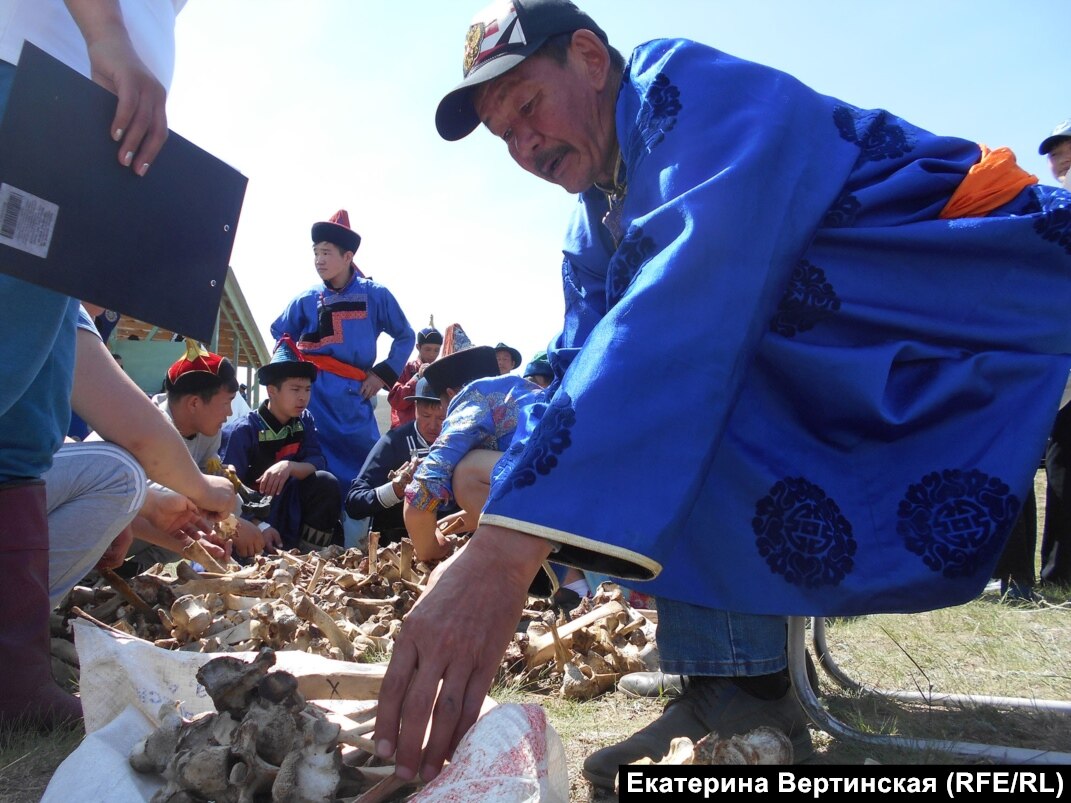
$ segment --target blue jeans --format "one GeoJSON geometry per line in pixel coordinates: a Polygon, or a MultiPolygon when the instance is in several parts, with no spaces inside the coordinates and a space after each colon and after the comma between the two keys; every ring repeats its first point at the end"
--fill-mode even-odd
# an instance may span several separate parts
{"type": "Polygon", "coordinates": [[[781,616],[744,614],[706,608],[658,596],[657,601],[658,620],[657,637],[662,671],[671,674],[719,676],[754,676],[774,673],[786,667],[786,618],[781,616]]]}
{"type": "MultiPolygon", "coordinates": [[[[70,398],[75,356],[75,329],[78,311],[77,302],[65,296],[5,275],[0,275],[0,342],[11,357],[0,385],[0,482],[41,476],[51,465],[53,452],[60,447],[70,420],[70,398]]],[[[6,107],[15,70],[13,65],[0,61],[0,115],[6,107]]]]}

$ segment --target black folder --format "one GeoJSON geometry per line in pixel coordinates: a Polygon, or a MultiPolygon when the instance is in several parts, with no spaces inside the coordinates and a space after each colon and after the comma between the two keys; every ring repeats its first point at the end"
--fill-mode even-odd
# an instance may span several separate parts
{"type": "Polygon", "coordinates": [[[108,135],[118,98],[30,43],[25,43],[0,129],[0,272],[206,342],[212,339],[247,181],[240,173],[172,131],[146,176],[140,178],[117,162],[118,144],[108,135]]]}

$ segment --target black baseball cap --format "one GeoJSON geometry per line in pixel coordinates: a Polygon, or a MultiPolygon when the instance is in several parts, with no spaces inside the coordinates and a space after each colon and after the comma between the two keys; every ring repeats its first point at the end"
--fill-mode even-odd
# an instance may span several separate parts
{"type": "Polygon", "coordinates": [[[463,80],[441,100],[436,113],[436,128],[445,140],[456,141],[470,134],[481,123],[473,105],[472,96],[476,87],[507,72],[540,48],[550,37],[583,29],[591,30],[607,45],[609,40],[602,29],[587,15],[568,0],[500,0],[475,15],[466,35],[463,63],[463,80]]]}

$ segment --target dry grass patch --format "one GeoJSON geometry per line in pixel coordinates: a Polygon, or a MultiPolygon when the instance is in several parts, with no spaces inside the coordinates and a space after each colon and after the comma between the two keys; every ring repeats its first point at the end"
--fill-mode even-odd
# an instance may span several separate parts
{"type": "Polygon", "coordinates": [[[13,729],[0,731],[0,803],[25,803],[40,799],[56,767],[78,746],[84,735],[83,729],[79,726],[45,735],[31,729],[13,729]]]}

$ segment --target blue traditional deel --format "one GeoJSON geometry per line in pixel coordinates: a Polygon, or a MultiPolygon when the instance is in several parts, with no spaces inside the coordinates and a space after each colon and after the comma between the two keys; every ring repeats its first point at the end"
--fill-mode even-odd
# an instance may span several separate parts
{"type": "MultiPolygon", "coordinates": [[[[289,333],[303,355],[330,358],[365,372],[373,371],[389,386],[396,380],[415,344],[415,335],[403,311],[387,287],[355,273],[343,288],[336,290],[321,282],[292,300],[271,326],[271,334],[277,338],[289,333]],[[377,363],[377,342],[381,332],[393,339],[387,357],[377,363]]],[[[315,418],[328,468],[346,489],[359,473],[365,458],[380,436],[372,405],[362,397],[360,380],[327,370],[320,370],[308,407],[315,418]]]]}
{"type": "Polygon", "coordinates": [[[564,245],[565,328],[548,356],[561,379],[552,398],[524,409],[517,436],[496,469],[482,521],[546,537],[561,545],[555,560],[627,578],[655,578],[636,587],[650,594],[745,613],[832,615],[928,609],[969,600],[985,585],[1027,495],[1071,367],[1071,194],[1035,184],[983,217],[943,220],[938,216],[981,153],[975,142],[933,135],[881,110],[864,110],[816,93],[787,75],[685,40],[659,40],[638,47],[628,65],[615,116],[623,166],[612,198],[595,188],[581,196],[564,245]]]}

